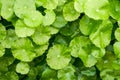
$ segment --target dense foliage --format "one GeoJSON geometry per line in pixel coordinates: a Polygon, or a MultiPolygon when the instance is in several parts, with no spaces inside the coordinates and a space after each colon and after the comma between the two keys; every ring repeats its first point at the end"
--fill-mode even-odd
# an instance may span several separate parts
{"type": "Polygon", "coordinates": [[[120,0],[0,0],[0,80],[120,80],[120,0]]]}

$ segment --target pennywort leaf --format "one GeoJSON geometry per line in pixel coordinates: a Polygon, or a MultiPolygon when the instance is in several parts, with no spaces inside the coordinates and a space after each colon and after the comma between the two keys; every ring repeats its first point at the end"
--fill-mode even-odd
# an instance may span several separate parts
{"type": "Polygon", "coordinates": [[[47,64],[53,69],[57,69],[55,70],[61,69],[67,66],[69,63],[71,59],[70,53],[68,49],[65,45],[57,44],[53,46],[53,48],[52,46],[48,52],[47,57],[46,61],[47,59],[47,64]]]}
{"type": "Polygon", "coordinates": [[[15,25],[15,32],[18,37],[23,37],[32,36],[30,35],[34,34],[35,29],[34,31],[34,29],[29,27],[25,25],[23,21],[19,20],[18,20],[15,25]]]}
{"type": "Polygon", "coordinates": [[[97,20],[104,20],[108,19],[110,14],[109,13],[109,4],[108,0],[87,0],[85,4],[84,9],[85,14],[89,16],[89,17],[94,19],[97,20]]]}
{"type": "Polygon", "coordinates": [[[25,14],[30,12],[31,11],[37,10],[36,9],[35,4],[35,0],[15,0],[14,7],[14,11],[17,17],[21,18],[25,18],[24,17],[25,14]]]}
{"type": "Polygon", "coordinates": [[[75,67],[71,65],[67,66],[64,68],[60,70],[58,70],[58,79],[61,80],[76,80],[77,79],[75,75],[75,67]]]}
{"type": "Polygon", "coordinates": [[[102,22],[96,30],[92,31],[92,33],[90,35],[90,40],[91,40],[93,44],[96,44],[94,45],[100,48],[105,48],[108,44],[109,46],[109,44],[111,40],[111,35],[113,26],[111,22],[112,21],[106,20],[102,22]]]}
{"type": "Polygon", "coordinates": [[[88,0],[75,0],[74,3],[74,7],[76,11],[80,13],[84,12],[84,8],[85,2],[88,0]]]}
{"type": "Polygon", "coordinates": [[[77,19],[78,19],[78,18],[80,15],[80,13],[75,10],[74,7],[74,2],[70,2],[66,4],[65,3],[63,10],[63,15],[66,21],[73,21],[77,19]]]}
{"type": "Polygon", "coordinates": [[[23,62],[19,62],[16,66],[16,71],[21,74],[27,74],[29,71],[30,67],[27,63],[23,62]]]}
{"type": "Polygon", "coordinates": [[[16,0],[8,0],[10,1],[6,0],[1,0],[2,4],[1,12],[1,16],[5,19],[9,21],[11,20],[11,19],[14,15],[13,7],[14,5],[14,1],[16,0]]]}
{"type": "Polygon", "coordinates": [[[53,10],[45,10],[45,16],[43,18],[43,24],[44,26],[51,25],[55,20],[55,14],[53,10]]]}
{"type": "Polygon", "coordinates": [[[37,27],[41,24],[42,24],[43,17],[41,13],[38,11],[28,11],[30,12],[26,12],[25,16],[24,14],[24,19],[23,20],[26,25],[30,27],[37,27]]]}

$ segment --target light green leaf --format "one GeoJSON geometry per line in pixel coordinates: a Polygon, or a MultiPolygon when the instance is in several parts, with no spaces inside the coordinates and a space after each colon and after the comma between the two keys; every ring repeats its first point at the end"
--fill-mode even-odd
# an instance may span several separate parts
{"type": "Polygon", "coordinates": [[[85,2],[88,0],[75,0],[74,3],[74,7],[76,11],[80,13],[84,12],[84,8],[85,2]]]}
{"type": "Polygon", "coordinates": [[[85,7],[84,10],[85,14],[89,16],[88,17],[92,18],[96,20],[100,19],[101,20],[105,20],[109,18],[109,4],[108,0],[87,0],[84,7],[85,7]]]}
{"type": "Polygon", "coordinates": [[[71,49],[71,55],[74,57],[78,57],[79,53],[81,52],[80,49],[82,46],[86,46],[89,42],[90,44],[90,41],[88,37],[80,36],[81,37],[76,37],[72,39],[69,46],[71,49]]]}
{"type": "Polygon", "coordinates": [[[92,31],[92,32],[89,37],[93,44],[96,44],[94,45],[100,48],[105,48],[108,44],[109,46],[109,44],[111,40],[111,35],[113,26],[111,22],[112,21],[106,20],[102,22],[96,30],[92,31]]]}
{"type": "Polygon", "coordinates": [[[46,27],[50,33],[51,34],[57,34],[59,31],[60,30],[52,26],[47,26],[49,27],[46,27]]]}
{"type": "Polygon", "coordinates": [[[70,42],[70,46],[69,46],[71,50],[71,55],[74,57],[79,57],[83,62],[86,67],[90,67],[96,64],[97,60],[101,58],[105,55],[105,49],[101,49],[95,46],[90,42],[89,38],[84,36],[79,36],[81,37],[77,37],[73,38],[74,39],[70,42]]]}
{"type": "Polygon", "coordinates": [[[30,67],[27,63],[23,62],[19,62],[16,66],[16,72],[17,72],[21,74],[27,74],[29,71],[30,67]]]}
{"type": "Polygon", "coordinates": [[[61,28],[65,26],[67,23],[68,22],[64,19],[63,15],[57,15],[55,20],[53,24],[52,25],[57,28],[61,28]]]}
{"type": "Polygon", "coordinates": [[[2,57],[5,53],[5,49],[0,43],[0,57],[2,57]]]}
{"type": "Polygon", "coordinates": [[[15,25],[15,32],[18,37],[24,37],[30,36],[35,33],[33,32],[36,31],[32,28],[30,28],[24,24],[21,20],[18,20],[15,25]]]}
{"type": "Polygon", "coordinates": [[[43,24],[44,26],[51,25],[55,20],[56,15],[55,14],[53,10],[45,10],[44,13],[45,11],[45,16],[43,18],[43,24]]]}
{"type": "Polygon", "coordinates": [[[25,18],[24,17],[25,14],[30,12],[31,11],[35,11],[36,9],[35,4],[35,0],[15,0],[14,7],[14,11],[17,17],[21,18],[25,18]]]}
{"type": "Polygon", "coordinates": [[[50,9],[51,10],[56,8],[58,4],[58,0],[41,0],[45,2],[43,2],[43,7],[47,9],[50,9]]]}
{"type": "Polygon", "coordinates": [[[77,19],[78,19],[78,18],[80,15],[80,13],[75,10],[74,7],[74,2],[70,2],[66,4],[65,3],[63,10],[63,15],[66,21],[73,21],[77,19]]]}
{"type": "Polygon", "coordinates": [[[6,31],[6,37],[1,43],[1,45],[5,48],[11,48],[11,47],[13,43],[18,37],[16,35],[14,30],[10,29],[6,31]]]}
{"type": "Polygon", "coordinates": [[[14,49],[16,50],[12,50],[12,56],[13,54],[14,58],[18,58],[17,59],[22,61],[29,62],[33,60],[36,56],[36,53],[32,51],[34,50],[32,50],[28,49],[30,50],[24,49],[14,49]]]}
{"type": "Polygon", "coordinates": [[[77,80],[75,73],[75,67],[74,67],[71,65],[68,66],[60,70],[58,70],[58,80],[77,80]]]}
{"type": "Polygon", "coordinates": [[[55,45],[49,49],[46,60],[47,60],[47,64],[53,69],[57,69],[55,70],[61,69],[67,66],[69,63],[71,59],[71,58],[68,48],[66,46],[58,44],[55,45]]]}
{"type": "Polygon", "coordinates": [[[33,46],[33,45],[31,41],[27,38],[19,38],[15,40],[12,45],[12,49],[28,49],[28,50],[34,47],[33,46]]]}
{"type": "Polygon", "coordinates": [[[116,57],[120,58],[120,42],[115,42],[113,46],[115,55],[116,55],[116,57]]]}
{"type": "Polygon", "coordinates": [[[118,0],[108,0],[110,4],[110,14],[114,19],[119,20],[120,20],[120,1],[118,0]]]}
{"type": "Polygon", "coordinates": [[[45,70],[45,72],[44,70],[40,79],[41,80],[57,80],[57,71],[54,70],[47,67],[45,70]]]}
{"type": "Polygon", "coordinates": [[[119,42],[120,40],[120,28],[117,28],[115,32],[115,37],[119,42]]]}
{"type": "Polygon", "coordinates": [[[43,45],[47,43],[48,43],[49,40],[51,36],[50,35],[50,31],[46,28],[48,27],[41,26],[37,28],[35,32],[32,36],[33,41],[37,44],[39,45],[43,45]]]}
{"type": "Polygon", "coordinates": [[[68,0],[58,0],[58,6],[60,6],[64,5],[67,1],[68,0]]]}
{"type": "Polygon", "coordinates": [[[36,52],[36,56],[40,56],[44,54],[43,53],[48,49],[48,44],[44,44],[46,45],[41,45],[35,48],[34,51],[36,52]]]}
{"type": "Polygon", "coordinates": [[[1,42],[5,39],[6,35],[6,31],[5,26],[4,27],[1,23],[0,26],[0,42],[1,42]]]}
{"type": "Polygon", "coordinates": [[[5,19],[9,21],[11,20],[11,19],[14,15],[13,7],[14,5],[14,1],[16,0],[1,0],[2,4],[1,12],[1,16],[5,19]]]}
{"type": "Polygon", "coordinates": [[[90,35],[93,30],[97,28],[97,26],[101,24],[101,21],[92,19],[93,18],[89,18],[89,17],[85,15],[85,17],[84,15],[80,21],[79,26],[80,31],[85,35],[90,35]]]}
{"type": "Polygon", "coordinates": [[[41,13],[38,11],[31,11],[27,12],[24,16],[24,19],[23,20],[26,25],[30,27],[37,27],[41,24],[42,24],[43,17],[41,13]]]}

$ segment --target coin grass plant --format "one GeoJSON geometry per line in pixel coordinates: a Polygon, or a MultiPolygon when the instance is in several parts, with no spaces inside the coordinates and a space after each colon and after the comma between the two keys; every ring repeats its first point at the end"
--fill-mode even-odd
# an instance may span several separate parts
{"type": "Polygon", "coordinates": [[[120,80],[120,0],[0,0],[0,80],[120,80]]]}

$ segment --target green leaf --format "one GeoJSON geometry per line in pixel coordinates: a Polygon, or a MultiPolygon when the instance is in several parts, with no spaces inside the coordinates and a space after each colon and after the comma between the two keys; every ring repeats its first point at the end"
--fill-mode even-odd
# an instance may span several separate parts
{"type": "Polygon", "coordinates": [[[57,71],[54,70],[47,67],[45,70],[45,72],[44,70],[40,79],[41,80],[57,80],[57,71]]]}
{"type": "Polygon", "coordinates": [[[86,67],[90,67],[96,64],[97,60],[101,58],[105,55],[105,50],[103,49],[99,49],[101,48],[96,47],[90,42],[89,38],[84,36],[79,36],[81,37],[76,37],[70,42],[70,46],[69,46],[71,50],[71,55],[74,57],[79,57],[83,62],[86,67]]]}
{"type": "Polygon", "coordinates": [[[84,12],[84,6],[87,0],[75,0],[74,3],[74,7],[76,11],[80,13],[84,12]]]}
{"type": "Polygon", "coordinates": [[[35,11],[36,9],[35,4],[35,0],[15,0],[14,5],[14,11],[17,17],[22,18],[24,18],[24,16],[27,12],[28,13],[32,11],[35,11]]]}
{"type": "Polygon", "coordinates": [[[115,37],[119,42],[120,40],[120,35],[119,37],[120,33],[120,28],[117,28],[115,31],[115,37]]]}
{"type": "Polygon", "coordinates": [[[33,46],[33,45],[31,41],[29,40],[31,39],[25,38],[19,38],[15,40],[12,45],[12,49],[28,49],[28,50],[34,47],[33,46]]]}
{"type": "Polygon", "coordinates": [[[49,31],[51,35],[59,33],[57,32],[60,30],[52,26],[49,26],[45,28],[49,30],[47,31],[49,31]]]}
{"type": "Polygon", "coordinates": [[[0,57],[1,57],[5,54],[5,50],[3,46],[0,44],[0,57]]]}
{"type": "Polygon", "coordinates": [[[119,20],[120,20],[120,1],[118,0],[108,0],[110,4],[110,14],[114,19],[119,20]]]}
{"type": "Polygon", "coordinates": [[[68,0],[58,0],[58,6],[60,6],[64,5],[67,1],[68,0]]]}
{"type": "Polygon", "coordinates": [[[63,10],[63,15],[66,21],[73,21],[77,19],[78,19],[78,18],[80,15],[80,13],[75,10],[74,7],[74,2],[70,2],[66,4],[65,3],[63,10]]]}
{"type": "Polygon", "coordinates": [[[80,31],[85,35],[90,35],[93,30],[96,29],[97,26],[101,24],[101,21],[92,19],[92,18],[87,17],[89,16],[84,15],[80,21],[79,26],[80,31]]]}
{"type": "Polygon", "coordinates": [[[36,53],[34,52],[34,48],[31,41],[27,38],[19,38],[21,39],[17,39],[16,42],[15,40],[12,46],[12,55],[16,58],[22,61],[30,62],[31,61],[36,57],[36,53]]]}
{"type": "Polygon", "coordinates": [[[71,65],[68,66],[60,70],[58,70],[58,80],[77,80],[75,74],[75,67],[74,67],[71,65]]]}
{"type": "Polygon", "coordinates": [[[84,10],[85,14],[89,16],[88,17],[92,18],[96,20],[100,19],[101,20],[105,20],[109,18],[109,4],[108,0],[87,0],[85,3],[84,10]]]}
{"type": "Polygon", "coordinates": [[[91,67],[87,69],[81,71],[81,74],[88,76],[92,76],[96,75],[96,71],[95,67],[91,67]]]}
{"type": "Polygon", "coordinates": [[[43,18],[43,24],[44,26],[51,25],[55,20],[56,15],[55,14],[53,10],[45,10],[44,13],[45,11],[45,16],[43,18]]]}
{"type": "Polygon", "coordinates": [[[67,23],[68,22],[64,19],[63,15],[57,15],[55,20],[53,24],[52,25],[57,28],[61,28],[65,26],[67,23]]]}
{"type": "Polygon", "coordinates": [[[11,47],[13,43],[18,37],[16,35],[14,30],[10,29],[6,31],[6,37],[1,43],[1,45],[5,48],[11,48],[11,47]]]}
{"type": "Polygon", "coordinates": [[[78,29],[79,24],[77,22],[73,22],[68,24],[67,25],[60,29],[60,33],[65,36],[73,36],[76,32],[80,31],[78,29]]]}
{"type": "Polygon", "coordinates": [[[43,53],[48,49],[48,44],[44,44],[46,45],[41,45],[35,48],[34,51],[36,52],[36,56],[40,56],[44,54],[43,53]]]}
{"type": "Polygon", "coordinates": [[[32,51],[34,50],[32,50],[28,49],[30,50],[24,49],[14,49],[16,50],[12,50],[12,53],[14,57],[15,58],[22,61],[29,62],[33,60],[36,56],[36,53],[32,51]]]}
{"type": "Polygon", "coordinates": [[[40,0],[45,2],[43,2],[43,7],[47,9],[50,9],[51,10],[56,8],[58,4],[58,0],[40,0]]]}
{"type": "Polygon", "coordinates": [[[48,27],[41,26],[37,28],[35,32],[32,36],[33,41],[34,41],[36,44],[41,45],[47,44],[51,36],[50,35],[50,31],[46,28],[48,27]]]}
{"type": "Polygon", "coordinates": [[[74,57],[78,57],[78,56],[81,51],[80,52],[80,47],[87,45],[90,41],[89,38],[82,36],[78,37],[76,37],[72,39],[69,46],[71,50],[71,55],[74,57]]]}
{"type": "Polygon", "coordinates": [[[19,78],[17,74],[15,73],[17,72],[12,71],[10,72],[8,72],[4,75],[8,78],[6,79],[13,80],[19,80],[19,78]]]}
{"type": "Polygon", "coordinates": [[[14,1],[16,0],[1,0],[2,4],[1,12],[1,16],[5,19],[9,21],[11,20],[11,19],[14,15],[13,7],[14,5],[14,1]]]}
{"type": "Polygon", "coordinates": [[[116,55],[116,57],[120,58],[120,42],[115,42],[113,46],[115,55],[116,55]]]}
{"type": "Polygon", "coordinates": [[[41,24],[42,24],[43,17],[41,13],[38,11],[31,11],[27,12],[24,16],[24,19],[23,20],[26,25],[30,27],[37,27],[41,24]]]}
{"type": "Polygon", "coordinates": [[[34,34],[35,30],[32,28],[30,28],[24,24],[21,20],[18,20],[15,25],[15,32],[18,37],[23,37],[32,36],[30,35],[34,34]]]}
{"type": "Polygon", "coordinates": [[[0,26],[0,42],[1,42],[5,39],[6,35],[5,25],[4,27],[1,23],[0,26]]]}
{"type": "Polygon", "coordinates": [[[47,60],[47,64],[53,69],[57,69],[55,70],[61,69],[67,66],[69,63],[71,59],[71,58],[68,48],[66,46],[58,44],[55,45],[49,49],[46,60],[47,60]]]}
{"type": "Polygon", "coordinates": [[[23,62],[19,62],[16,66],[16,72],[17,72],[21,74],[27,74],[29,71],[30,67],[27,63],[23,62]]]}
{"type": "Polygon", "coordinates": [[[113,26],[111,22],[108,20],[103,21],[99,26],[98,26],[96,30],[93,30],[89,37],[93,44],[96,44],[94,45],[100,48],[105,48],[108,44],[109,46],[109,44],[111,40],[111,35],[113,26]]]}

